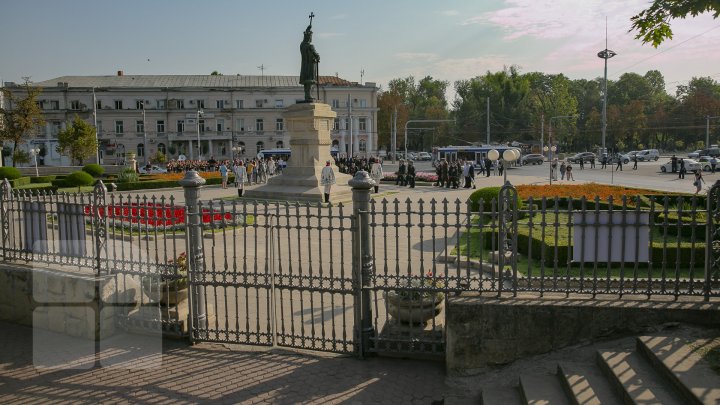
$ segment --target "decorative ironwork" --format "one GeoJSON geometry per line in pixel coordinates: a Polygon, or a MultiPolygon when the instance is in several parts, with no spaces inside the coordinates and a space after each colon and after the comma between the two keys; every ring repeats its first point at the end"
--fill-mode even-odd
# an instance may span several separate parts
{"type": "Polygon", "coordinates": [[[705,299],[709,300],[710,296],[713,292],[717,293],[717,291],[713,291],[713,284],[717,285],[720,279],[720,225],[720,193],[720,181],[716,181],[711,187],[707,194],[706,236],[706,242],[708,246],[706,249],[704,290],[705,292],[705,299]]]}
{"type": "Polygon", "coordinates": [[[101,180],[97,180],[93,190],[93,204],[91,208],[92,212],[92,228],[94,231],[96,270],[98,275],[103,272],[107,273],[109,270],[107,266],[103,266],[102,260],[104,255],[103,252],[106,245],[107,235],[107,217],[103,213],[103,209],[107,207],[106,200],[107,189],[101,180]]]}

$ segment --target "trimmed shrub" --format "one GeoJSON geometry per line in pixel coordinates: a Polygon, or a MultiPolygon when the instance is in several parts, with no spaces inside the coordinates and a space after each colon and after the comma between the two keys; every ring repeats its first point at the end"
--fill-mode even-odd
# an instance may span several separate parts
{"type": "Polygon", "coordinates": [[[11,180],[17,179],[21,177],[21,173],[20,172],[17,168],[13,167],[0,167],[0,179],[8,178],[6,179],[11,180]]]}
{"type": "Polygon", "coordinates": [[[105,169],[101,166],[97,164],[86,164],[81,170],[85,172],[96,178],[97,178],[103,175],[105,171],[105,169]]]}
{"type": "MultiPolygon", "coordinates": [[[[492,209],[492,200],[495,199],[495,209],[498,210],[499,196],[501,187],[485,187],[477,190],[472,193],[469,198],[471,205],[471,209],[474,213],[480,210],[480,201],[482,200],[483,204],[482,208],[484,212],[490,212],[492,209]]],[[[525,209],[526,202],[518,197],[518,209],[525,209]]]]}
{"type": "MultiPolygon", "coordinates": [[[[138,174],[136,173],[134,169],[130,168],[124,168],[119,174],[117,178],[117,182],[120,183],[131,183],[138,182],[139,178],[138,174]]],[[[119,189],[121,189],[120,186],[119,189]]]]}
{"type": "Polygon", "coordinates": [[[21,186],[28,185],[32,182],[31,181],[30,177],[22,177],[12,180],[10,180],[11,187],[16,188],[21,186]]]}
{"type": "Polygon", "coordinates": [[[48,175],[46,176],[42,176],[30,177],[30,183],[34,184],[43,183],[50,183],[58,177],[54,175],[48,175]]]}
{"type": "Polygon", "coordinates": [[[78,171],[70,174],[63,180],[67,187],[75,187],[88,186],[93,184],[95,180],[91,175],[83,171],[78,171]]]}

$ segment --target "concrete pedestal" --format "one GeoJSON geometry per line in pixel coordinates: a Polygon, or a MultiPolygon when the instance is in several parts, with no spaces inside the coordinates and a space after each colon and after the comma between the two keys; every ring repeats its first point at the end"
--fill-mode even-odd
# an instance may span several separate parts
{"type": "Polygon", "coordinates": [[[329,105],[320,103],[304,103],[290,106],[284,114],[284,118],[291,136],[290,144],[292,153],[287,166],[282,175],[276,176],[269,179],[268,183],[253,189],[245,191],[245,198],[317,202],[324,200],[323,186],[320,185],[321,172],[327,161],[331,161],[335,170],[336,184],[331,187],[330,202],[350,201],[352,192],[347,182],[353,177],[339,172],[330,154],[330,147],[331,143],[330,132],[336,114],[329,105]]]}

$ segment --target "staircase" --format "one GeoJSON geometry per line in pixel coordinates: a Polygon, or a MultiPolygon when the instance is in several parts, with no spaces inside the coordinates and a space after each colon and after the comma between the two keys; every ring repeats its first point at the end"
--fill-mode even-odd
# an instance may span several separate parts
{"type": "Polygon", "coordinates": [[[631,350],[597,350],[594,363],[558,362],[556,374],[538,375],[520,375],[516,387],[490,387],[482,390],[480,403],[487,405],[524,404],[540,405],[545,404],[673,404],[720,404],[720,373],[712,369],[702,355],[720,346],[720,338],[710,339],[686,339],[664,336],[643,336],[637,338],[635,348],[631,350]]]}

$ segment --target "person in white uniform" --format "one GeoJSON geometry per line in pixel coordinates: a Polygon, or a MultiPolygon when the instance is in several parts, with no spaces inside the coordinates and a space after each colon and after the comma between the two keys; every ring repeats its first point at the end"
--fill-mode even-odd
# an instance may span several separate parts
{"type": "Polygon", "coordinates": [[[322,169],[321,174],[320,183],[324,188],[324,198],[326,203],[329,203],[330,192],[331,190],[331,186],[336,183],[335,176],[333,169],[329,160],[326,162],[326,166],[322,169]]]}

